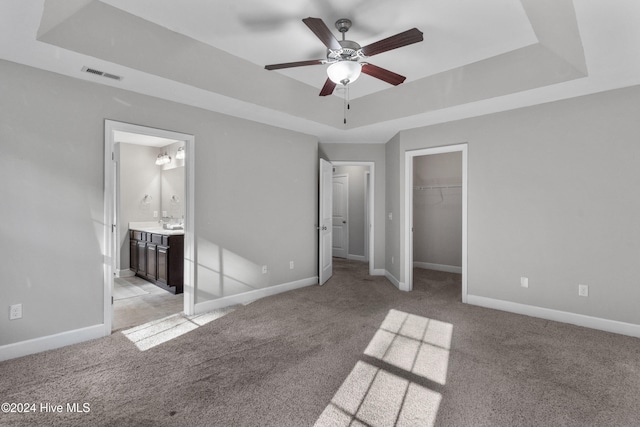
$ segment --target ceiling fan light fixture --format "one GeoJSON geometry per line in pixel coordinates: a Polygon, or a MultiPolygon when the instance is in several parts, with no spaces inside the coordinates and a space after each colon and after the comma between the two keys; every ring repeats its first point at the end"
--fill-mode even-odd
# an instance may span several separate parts
{"type": "Polygon", "coordinates": [[[347,84],[352,83],[359,77],[363,66],[358,61],[345,60],[346,61],[341,61],[331,64],[327,69],[327,73],[330,80],[337,84],[342,84],[346,86],[347,84]]]}

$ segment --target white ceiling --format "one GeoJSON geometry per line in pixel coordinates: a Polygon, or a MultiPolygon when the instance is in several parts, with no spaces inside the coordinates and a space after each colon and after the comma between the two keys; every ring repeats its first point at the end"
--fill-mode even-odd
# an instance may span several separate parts
{"type": "Polygon", "coordinates": [[[0,58],[87,80],[319,136],[321,141],[364,142],[385,142],[400,130],[438,123],[617,88],[640,84],[640,3],[636,0],[521,0],[397,0],[393,2],[378,0],[313,0],[293,2],[270,0],[231,1],[176,0],[47,0],[5,0],[0,3],[0,58]],[[342,93],[321,100],[317,95],[326,77],[323,65],[276,71],[263,70],[265,64],[324,58],[324,46],[300,20],[309,16],[321,18],[333,31],[336,18],[352,18],[353,26],[346,37],[364,45],[417,26],[424,34],[424,42],[374,56],[369,62],[407,76],[406,82],[396,88],[365,75],[351,86],[352,108],[347,126],[342,125],[342,93]],[[119,82],[79,72],[86,65],[125,77],[119,82]],[[100,35],[119,24],[118,33],[132,38],[117,43],[117,36],[100,35]],[[190,39],[202,42],[187,44],[197,55],[177,49],[190,39]],[[140,34],[153,34],[144,41],[140,34]]]}
{"type": "MultiPolygon", "coordinates": [[[[504,53],[536,42],[536,37],[520,2],[511,0],[491,0],[491,9],[476,0],[427,1],[421,0],[371,1],[353,0],[292,2],[273,0],[220,0],[213,2],[198,0],[177,1],[173,0],[103,0],[103,2],[262,66],[269,64],[326,58],[326,48],[300,20],[309,16],[321,18],[337,37],[341,37],[334,24],[337,19],[348,18],[354,22],[345,39],[355,41],[363,46],[415,27],[424,32],[425,42],[381,54],[368,61],[374,64],[406,76],[409,81],[414,80],[504,53]]],[[[313,66],[276,71],[320,90],[327,77],[325,66],[313,66]]],[[[389,88],[389,84],[370,77],[364,77],[350,88],[351,99],[389,88]]]]}

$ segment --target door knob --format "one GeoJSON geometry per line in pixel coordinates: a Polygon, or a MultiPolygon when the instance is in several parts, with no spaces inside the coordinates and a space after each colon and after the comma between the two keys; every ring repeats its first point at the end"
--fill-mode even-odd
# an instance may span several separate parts
{"type": "Polygon", "coordinates": [[[342,223],[345,224],[348,222],[344,220],[343,219],[342,223]]]}

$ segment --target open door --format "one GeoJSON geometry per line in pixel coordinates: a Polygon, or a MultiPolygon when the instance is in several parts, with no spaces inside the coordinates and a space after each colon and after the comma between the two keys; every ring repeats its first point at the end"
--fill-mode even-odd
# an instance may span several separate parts
{"type": "Polygon", "coordinates": [[[332,275],[332,220],[333,212],[332,208],[333,188],[333,167],[331,163],[323,159],[320,159],[320,175],[319,180],[320,184],[319,193],[319,222],[318,226],[319,234],[319,285],[323,285],[332,275]]]}

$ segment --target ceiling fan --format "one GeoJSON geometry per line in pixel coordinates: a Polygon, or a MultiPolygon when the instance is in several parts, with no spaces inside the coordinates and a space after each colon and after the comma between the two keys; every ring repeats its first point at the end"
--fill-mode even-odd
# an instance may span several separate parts
{"type": "Polygon", "coordinates": [[[330,64],[327,70],[328,77],[319,95],[324,96],[332,94],[337,84],[346,85],[355,81],[359,76],[361,72],[391,84],[398,85],[405,81],[406,77],[364,61],[368,57],[418,42],[423,41],[423,33],[414,28],[362,47],[358,43],[345,39],[345,34],[353,23],[348,19],[340,19],[334,24],[342,36],[342,40],[338,40],[327,26],[321,19],[310,17],[302,20],[327,48],[327,59],[321,59],[266,65],[264,69],[271,70],[323,64],[330,64]]]}

